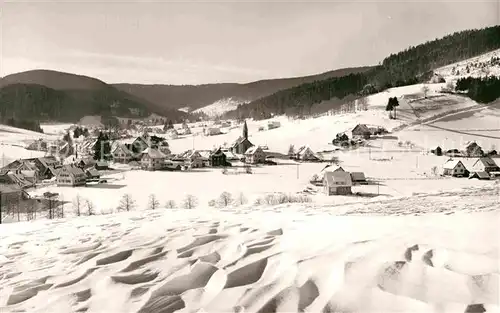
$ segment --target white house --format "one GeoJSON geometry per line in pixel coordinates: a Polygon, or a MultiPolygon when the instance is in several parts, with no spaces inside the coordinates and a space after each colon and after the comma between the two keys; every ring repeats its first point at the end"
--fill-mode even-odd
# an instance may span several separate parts
{"type": "Polygon", "coordinates": [[[56,182],[58,186],[82,186],[86,184],[86,175],[84,171],[80,168],[72,165],[65,165],[60,168],[57,174],[56,178],[56,182]]]}
{"type": "Polygon", "coordinates": [[[258,146],[254,146],[247,149],[247,150],[244,155],[245,155],[245,161],[246,163],[255,164],[264,163],[266,159],[266,155],[264,151],[258,146]]]}
{"type": "Polygon", "coordinates": [[[205,127],[203,131],[205,136],[212,136],[222,134],[220,128],[216,127],[207,127],[206,129],[205,127]]]}
{"type": "Polygon", "coordinates": [[[150,148],[146,148],[142,153],[141,162],[141,168],[147,170],[151,170],[151,171],[163,169],[163,168],[165,164],[166,156],[162,153],[159,150],[150,148]]]}
{"type": "Polygon", "coordinates": [[[494,160],[489,157],[481,157],[473,164],[472,169],[473,171],[478,172],[484,172],[488,173],[495,172],[500,172],[500,168],[499,167],[495,162],[494,160]]]}
{"type": "Polygon", "coordinates": [[[341,171],[336,171],[334,172],[325,172],[323,180],[324,191],[326,195],[330,196],[331,195],[347,195],[352,193],[352,180],[351,176],[349,172],[341,171]]]}
{"type": "Polygon", "coordinates": [[[443,165],[443,176],[447,176],[460,177],[469,176],[469,172],[468,171],[464,165],[460,160],[456,160],[450,159],[443,165]]]}

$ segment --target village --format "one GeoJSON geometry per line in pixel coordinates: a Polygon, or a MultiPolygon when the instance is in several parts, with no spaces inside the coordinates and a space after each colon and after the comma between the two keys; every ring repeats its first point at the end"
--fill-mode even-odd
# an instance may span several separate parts
{"type": "MultiPolygon", "coordinates": [[[[0,169],[0,184],[3,207],[7,206],[6,212],[13,211],[8,206],[21,207],[23,202],[32,201],[35,197],[39,202],[55,195],[51,192],[36,196],[30,196],[31,191],[50,186],[79,188],[84,187],[107,188],[109,178],[116,174],[134,171],[157,172],[198,172],[201,176],[206,171],[220,170],[221,175],[250,175],[257,169],[268,166],[286,166],[283,164],[319,164],[321,170],[313,170],[305,192],[311,194],[322,194],[326,196],[336,196],[362,195],[365,191],[353,191],[354,187],[380,185],[380,180],[376,177],[368,177],[364,172],[341,165],[335,153],[340,152],[355,153],[370,146],[370,142],[383,140],[391,133],[383,127],[375,125],[358,124],[349,131],[336,134],[325,151],[314,151],[308,144],[295,148],[292,144],[286,153],[270,151],[266,145],[254,145],[249,134],[247,122],[223,121],[210,124],[204,123],[182,123],[177,129],[172,125],[163,127],[151,126],[134,127],[133,131],[125,130],[118,132],[95,127],[91,131],[81,126],[73,125],[67,130],[62,139],[51,143],[39,139],[29,144],[26,149],[45,152],[45,156],[20,159],[9,162],[0,169]],[[194,136],[191,129],[199,125],[199,138],[207,138],[224,134],[223,128],[240,131],[240,136],[233,142],[207,149],[189,149],[182,151],[172,151],[168,141],[176,140],[184,136],[194,136]]],[[[468,142],[463,149],[452,148],[444,151],[440,146],[424,153],[446,158],[440,166],[434,166],[428,171],[437,178],[468,178],[482,180],[488,180],[500,177],[500,169],[494,160],[497,155],[495,150],[485,151],[475,142],[468,142]]],[[[274,130],[281,127],[280,121],[269,121],[266,130],[274,130]]],[[[257,132],[263,132],[265,127],[259,126],[257,132]]],[[[403,145],[400,141],[398,147],[403,145]]]]}

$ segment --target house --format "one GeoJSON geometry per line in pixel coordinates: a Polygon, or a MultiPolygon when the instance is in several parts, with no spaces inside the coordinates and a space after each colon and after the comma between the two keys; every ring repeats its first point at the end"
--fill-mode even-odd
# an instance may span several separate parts
{"type": "Polygon", "coordinates": [[[233,153],[235,154],[239,154],[243,155],[248,149],[254,146],[254,144],[249,141],[248,138],[241,136],[232,144],[229,150],[233,153]]]}
{"type": "Polygon", "coordinates": [[[280,127],[281,125],[279,121],[270,121],[267,126],[268,130],[270,130],[275,129],[280,127]]]}
{"type": "Polygon", "coordinates": [[[486,172],[482,171],[475,171],[477,172],[472,172],[469,177],[469,179],[476,179],[483,180],[487,180],[491,179],[490,175],[486,172]]]}
{"type": "Polygon", "coordinates": [[[48,147],[48,146],[47,142],[42,139],[39,139],[29,144],[26,148],[27,150],[46,151],[47,151],[48,147]]]}
{"type": "Polygon", "coordinates": [[[133,152],[128,148],[126,144],[118,144],[111,152],[111,154],[114,162],[119,163],[129,163],[133,158],[133,152]]]}
{"type": "Polygon", "coordinates": [[[491,157],[481,157],[473,164],[472,169],[473,171],[478,172],[485,172],[489,174],[489,173],[494,172],[499,172],[500,168],[491,157]]]}
{"type": "Polygon", "coordinates": [[[352,131],[352,137],[354,138],[358,138],[369,139],[372,133],[371,132],[369,128],[366,124],[359,124],[355,126],[352,131]]]}
{"type": "Polygon", "coordinates": [[[460,177],[469,176],[469,172],[468,171],[464,165],[460,160],[456,160],[450,159],[443,165],[443,176],[447,176],[460,177]]]}
{"type": "Polygon", "coordinates": [[[301,146],[297,151],[295,155],[295,159],[302,161],[318,161],[320,160],[316,155],[310,148],[309,146],[301,146]]]}
{"type": "Polygon", "coordinates": [[[76,166],[72,165],[65,165],[60,168],[57,174],[56,178],[56,182],[58,186],[83,186],[86,184],[87,176],[84,171],[84,170],[76,166]]]}
{"type": "Polygon", "coordinates": [[[172,154],[168,144],[166,141],[162,141],[157,145],[157,149],[166,156],[168,156],[172,154]]]}
{"type": "Polygon", "coordinates": [[[218,148],[211,152],[211,153],[209,157],[209,165],[212,167],[222,167],[231,166],[231,165],[228,161],[227,163],[227,158],[221,148],[218,148]]]}
{"type": "Polygon", "coordinates": [[[466,156],[473,157],[481,157],[485,154],[484,153],[481,147],[474,141],[466,143],[464,151],[466,156]]]}
{"type": "Polygon", "coordinates": [[[351,176],[349,172],[341,171],[334,172],[326,172],[324,176],[323,181],[324,190],[325,194],[329,196],[334,195],[347,195],[352,193],[352,181],[351,176]]]}
{"type": "Polygon", "coordinates": [[[7,205],[10,203],[18,203],[22,200],[30,198],[29,197],[29,195],[22,189],[18,186],[14,184],[4,184],[0,183],[0,192],[2,197],[1,200],[2,200],[0,205],[3,206],[7,205]]]}
{"type": "Polygon", "coordinates": [[[44,157],[27,159],[28,161],[32,161],[37,169],[38,173],[38,179],[42,180],[49,179],[56,177],[58,171],[62,165],[54,156],[48,156],[44,157]]]}
{"type": "Polygon", "coordinates": [[[203,158],[200,152],[196,150],[189,150],[175,157],[172,161],[180,161],[184,163],[186,165],[191,168],[198,168],[205,167],[206,162],[208,159],[203,158]]]}
{"type": "Polygon", "coordinates": [[[96,162],[93,158],[87,157],[85,158],[83,158],[76,162],[76,166],[77,166],[85,170],[86,169],[90,168],[95,167],[96,163],[96,162]]]}
{"type": "Polygon", "coordinates": [[[362,172],[351,172],[351,179],[354,185],[355,184],[364,184],[367,182],[366,179],[365,174],[362,172]]]}
{"type": "Polygon", "coordinates": [[[137,137],[132,143],[131,145],[131,149],[133,153],[141,153],[145,150],[150,146],[150,138],[148,134],[146,133],[142,135],[137,137]]]}
{"type": "Polygon", "coordinates": [[[30,188],[35,187],[35,178],[31,178],[27,177],[19,171],[15,170],[4,169],[0,170],[0,184],[16,185],[17,186],[23,190],[26,189],[30,188]]]}
{"type": "Polygon", "coordinates": [[[85,170],[85,171],[87,182],[90,181],[99,181],[100,177],[100,175],[99,171],[94,168],[89,168],[85,170]]]}
{"type": "Polygon", "coordinates": [[[266,154],[265,153],[261,148],[257,146],[253,146],[248,149],[244,154],[245,158],[245,163],[254,164],[260,164],[265,163],[266,158],[266,154]]]}
{"type": "Polygon", "coordinates": [[[99,160],[95,162],[94,168],[98,170],[107,170],[109,169],[109,165],[107,161],[103,160],[99,160]]]}
{"type": "Polygon", "coordinates": [[[208,128],[204,128],[203,132],[205,136],[212,136],[222,134],[222,133],[218,127],[206,127],[208,128]]]}
{"type": "Polygon", "coordinates": [[[377,135],[381,135],[386,134],[389,132],[384,127],[378,126],[368,126],[368,128],[371,134],[372,135],[376,136],[377,135]]]}
{"type": "Polygon", "coordinates": [[[156,149],[151,148],[147,148],[143,151],[141,159],[141,168],[145,170],[151,170],[149,171],[159,170],[163,169],[165,163],[166,157],[163,153],[156,149]]]}

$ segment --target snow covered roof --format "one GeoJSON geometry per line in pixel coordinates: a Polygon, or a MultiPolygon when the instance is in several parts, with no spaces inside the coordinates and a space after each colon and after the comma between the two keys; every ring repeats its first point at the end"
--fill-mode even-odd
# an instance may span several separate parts
{"type": "Polygon", "coordinates": [[[486,167],[497,167],[497,165],[494,160],[489,157],[480,157],[474,164],[474,166],[478,163],[480,162],[481,163],[486,167]]]}
{"type": "Polygon", "coordinates": [[[63,168],[65,171],[71,174],[76,175],[80,175],[84,174],[84,172],[81,168],[71,165],[64,165],[63,168]]]}
{"type": "Polygon", "coordinates": [[[461,161],[459,160],[457,160],[449,159],[443,166],[444,169],[453,169],[457,167],[460,164],[465,167],[461,161]]]}
{"type": "Polygon", "coordinates": [[[246,152],[243,154],[247,155],[251,155],[256,153],[260,151],[262,152],[262,148],[261,148],[258,146],[253,146],[249,148],[248,148],[246,152]]]}
{"type": "Polygon", "coordinates": [[[329,186],[352,186],[352,180],[351,176],[349,172],[338,171],[336,172],[325,172],[324,179],[326,181],[326,185],[329,186]]]}
{"type": "Polygon", "coordinates": [[[142,153],[143,155],[147,155],[151,158],[164,158],[166,157],[163,153],[156,149],[148,148],[146,148],[142,153]]]}
{"type": "Polygon", "coordinates": [[[341,166],[328,164],[322,169],[321,173],[328,172],[345,171],[341,166]]]}

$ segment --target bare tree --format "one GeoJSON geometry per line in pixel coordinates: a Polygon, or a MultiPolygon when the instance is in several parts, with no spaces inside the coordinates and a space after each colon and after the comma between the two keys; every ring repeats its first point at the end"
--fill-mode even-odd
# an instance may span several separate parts
{"type": "Polygon", "coordinates": [[[48,208],[47,215],[48,219],[54,219],[56,216],[55,212],[56,212],[57,201],[58,195],[57,193],[45,192],[43,195],[45,199],[47,202],[48,208]]]}
{"type": "Polygon", "coordinates": [[[73,206],[74,212],[76,216],[81,216],[82,199],[81,198],[79,194],[77,194],[73,201],[73,206]]]}
{"type": "Polygon", "coordinates": [[[433,166],[431,169],[431,171],[432,175],[437,176],[438,174],[438,168],[437,166],[433,166]]]}
{"type": "Polygon", "coordinates": [[[183,208],[186,209],[192,209],[196,208],[197,204],[198,204],[198,200],[195,196],[191,195],[186,195],[183,202],[183,208]]]}
{"type": "Polygon", "coordinates": [[[176,206],[176,204],[174,200],[168,200],[165,205],[165,208],[170,209],[174,209],[176,206]]]}
{"type": "Polygon", "coordinates": [[[365,97],[358,99],[358,109],[360,110],[367,111],[368,109],[368,99],[365,97]]]}
{"type": "Polygon", "coordinates": [[[93,202],[87,199],[86,202],[86,211],[88,212],[86,212],[88,216],[92,216],[96,214],[95,211],[93,202]]]}
{"type": "Polygon", "coordinates": [[[135,202],[130,194],[124,194],[121,200],[117,209],[121,211],[130,211],[135,208],[135,202]]]}
{"type": "Polygon", "coordinates": [[[226,207],[230,205],[233,201],[232,195],[228,192],[223,192],[219,197],[218,202],[219,206],[224,207],[226,207]]]}
{"type": "Polygon", "coordinates": [[[28,221],[33,220],[36,218],[36,213],[35,202],[30,200],[29,203],[26,204],[26,209],[27,219],[28,221]]]}
{"type": "Polygon", "coordinates": [[[238,205],[243,205],[247,203],[248,201],[248,200],[242,192],[240,192],[237,197],[236,196],[235,203],[238,205]]]}
{"type": "Polygon", "coordinates": [[[427,95],[430,90],[428,86],[427,85],[423,85],[422,89],[422,93],[423,93],[425,100],[427,97],[427,95]]]}
{"type": "Polygon", "coordinates": [[[160,205],[160,204],[158,200],[154,194],[151,194],[149,197],[149,209],[154,210],[156,210],[160,205]]]}

